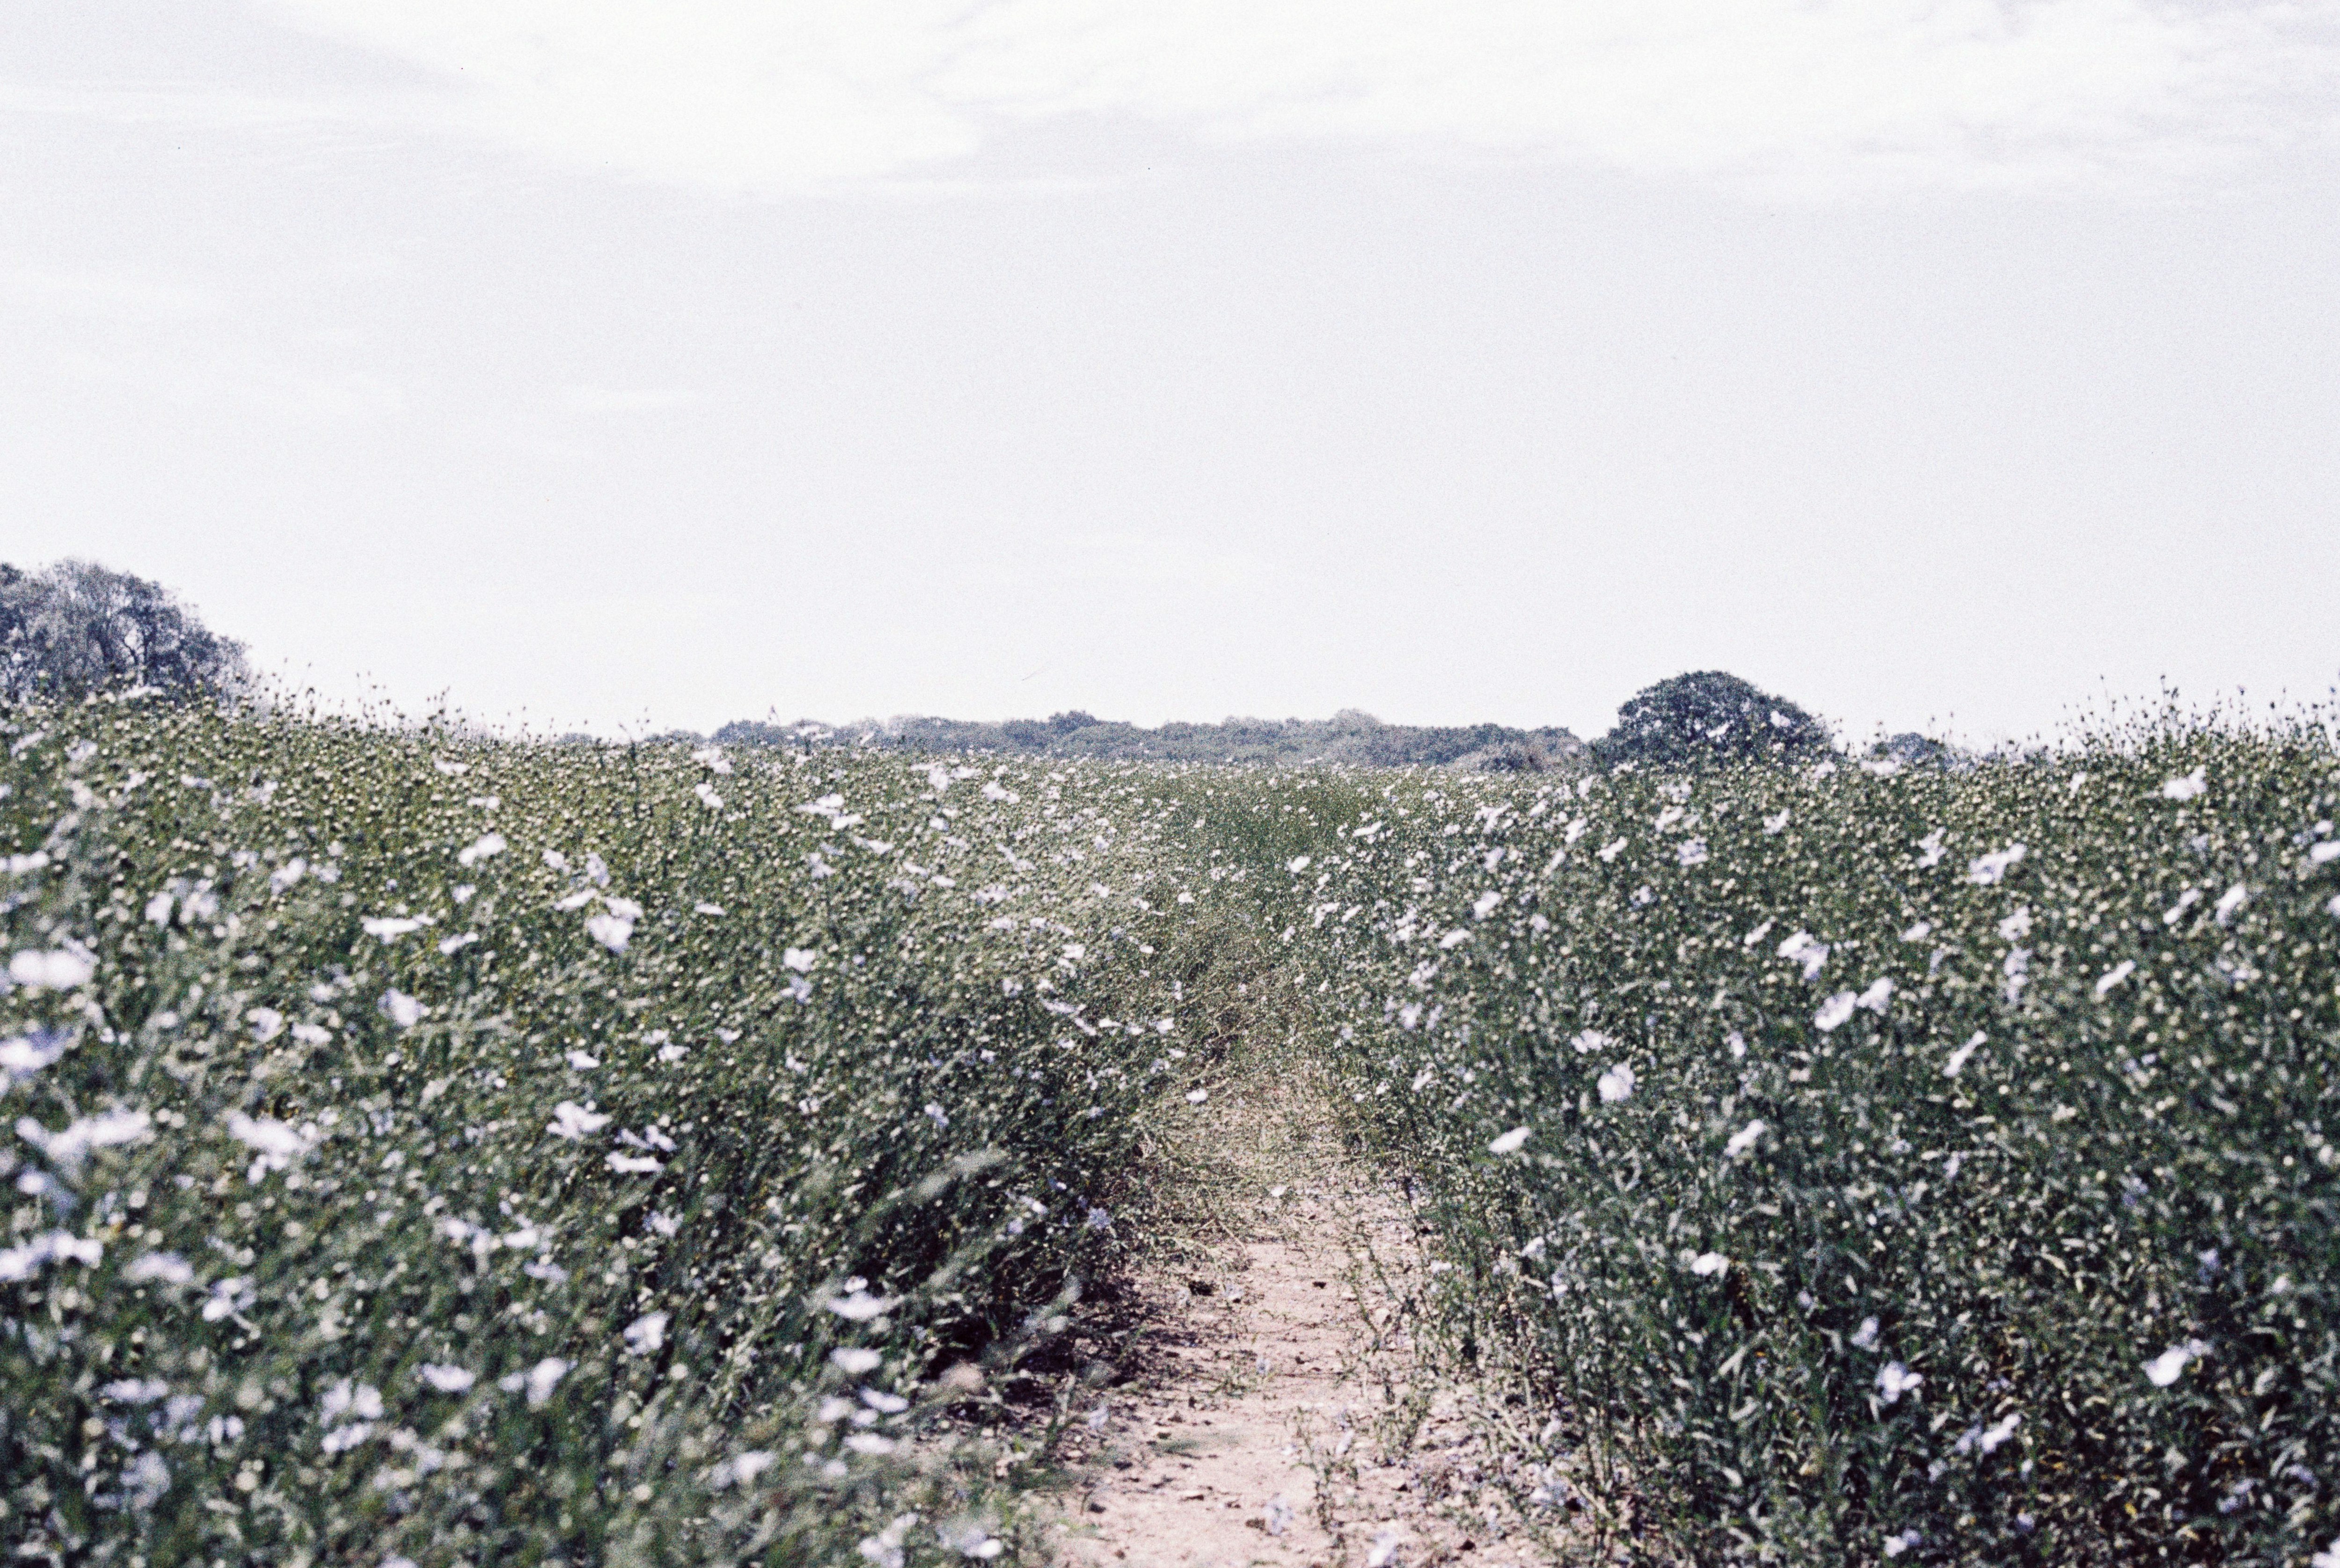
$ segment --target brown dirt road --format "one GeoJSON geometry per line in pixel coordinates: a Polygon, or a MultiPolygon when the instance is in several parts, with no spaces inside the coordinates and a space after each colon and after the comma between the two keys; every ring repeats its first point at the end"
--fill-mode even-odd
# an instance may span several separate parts
{"type": "Polygon", "coordinates": [[[1142,1327],[1129,1380],[1084,1399],[1060,1455],[1075,1482],[1065,1503],[1057,1561],[1082,1568],[1414,1568],[1438,1563],[1496,1568],[1555,1562],[1569,1532],[1567,1509],[1525,1502],[1541,1479],[1499,1455],[1486,1439],[1499,1399],[1441,1365],[1415,1333],[1437,1265],[1403,1195],[1382,1188],[1333,1151],[1321,1122],[1295,1112],[1292,1096],[1232,1086],[1188,1134],[1206,1140],[1215,1192],[1207,1242],[1141,1264],[1136,1284],[1142,1327]]]}

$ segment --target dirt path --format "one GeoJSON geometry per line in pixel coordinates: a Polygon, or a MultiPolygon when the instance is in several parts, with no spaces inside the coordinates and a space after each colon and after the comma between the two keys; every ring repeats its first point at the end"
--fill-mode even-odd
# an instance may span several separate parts
{"type": "Polygon", "coordinates": [[[1536,1478],[1504,1474],[1483,1440],[1489,1395],[1436,1366],[1413,1335],[1434,1265],[1402,1195],[1381,1189],[1334,1150],[1323,1118],[1294,1091],[1251,1086],[1223,1089],[1185,1131],[1201,1192],[1190,1208],[1202,1239],[1140,1268],[1138,1330],[1125,1358],[1133,1375],[1076,1407],[1080,1419],[1062,1454],[1076,1481],[1066,1504],[1058,1560],[1092,1568],[1239,1568],[1250,1564],[1396,1568],[1446,1562],[1491,1568],[1558,1561],[1515,1511],[1536,1478]]]}

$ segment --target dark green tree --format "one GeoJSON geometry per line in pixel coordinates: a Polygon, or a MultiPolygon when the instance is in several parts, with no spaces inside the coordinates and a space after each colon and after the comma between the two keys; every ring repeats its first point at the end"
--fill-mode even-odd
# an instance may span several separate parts
{"type": "Polygon", "coordinates": [[[157,583],[84,561],[68,560],[30,573],[0,562],[0,700],[24,700],[36,696],[72,697],[99,689],[143,686],[179,695],[231,693],[245,686],[249,679],[243,645],[209,630],[175,596],[157,583]]]}
{"type": "Polygon", "coordinates": [[[1681,674],[1643,689],[1621,706],[1615,727],[1593,743],[1594,757],[1605,767],[1629,762],[1657,768],[1691,768],[1731,761],[1790,759],[1827,754],[1834,749],[1827,727],[1801,708],[1726,672],[1716,670],[1681,674]]]}

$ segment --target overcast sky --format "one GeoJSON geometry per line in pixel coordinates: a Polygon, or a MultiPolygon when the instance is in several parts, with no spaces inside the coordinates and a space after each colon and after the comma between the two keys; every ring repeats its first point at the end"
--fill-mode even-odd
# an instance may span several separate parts
{"type": "Polygon", "coordinates": [[[1397,721],[1557,723],[1597,734],[1636,688],[1685,669],[1728,668],[1847,725],[2023,736],[2107,693],[2322,697],[2340,670],[2340,0],[946,0],[614,5],[583,0],[10,0],[0,51],[0,559],[84,555],[167,582],[296,685],[609,733],[766,716],[1100,714],[1145,721],[1365,709],[1397,721]]]}

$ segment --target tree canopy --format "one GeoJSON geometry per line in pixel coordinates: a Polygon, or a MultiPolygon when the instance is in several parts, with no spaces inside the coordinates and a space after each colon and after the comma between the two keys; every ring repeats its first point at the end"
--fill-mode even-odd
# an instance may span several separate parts
{"type": "Polygon", "coordinates": [[[0,700],[19,701],[36,697],[70,697],[105,688],[142,686],[176,694],[217,694],[239,690],[249,680],[243,645],[210,630],[174,594],[157,583],[84,561],[68,560],[31,572],[0,562],[0,700]]]}
{"type": "Polygon", "coordinates": [[[1657,767],[1692,767],[1730,761],[1781,759],[1825,753],[1833,749],[1828,728],[1800,707],[1727,672],[1711,670],[1679,675],[1643,689],[1622,705],[1613,729],[1592,744],[1596,759],[1608,767],[1627,762],[1657,767]]]}

